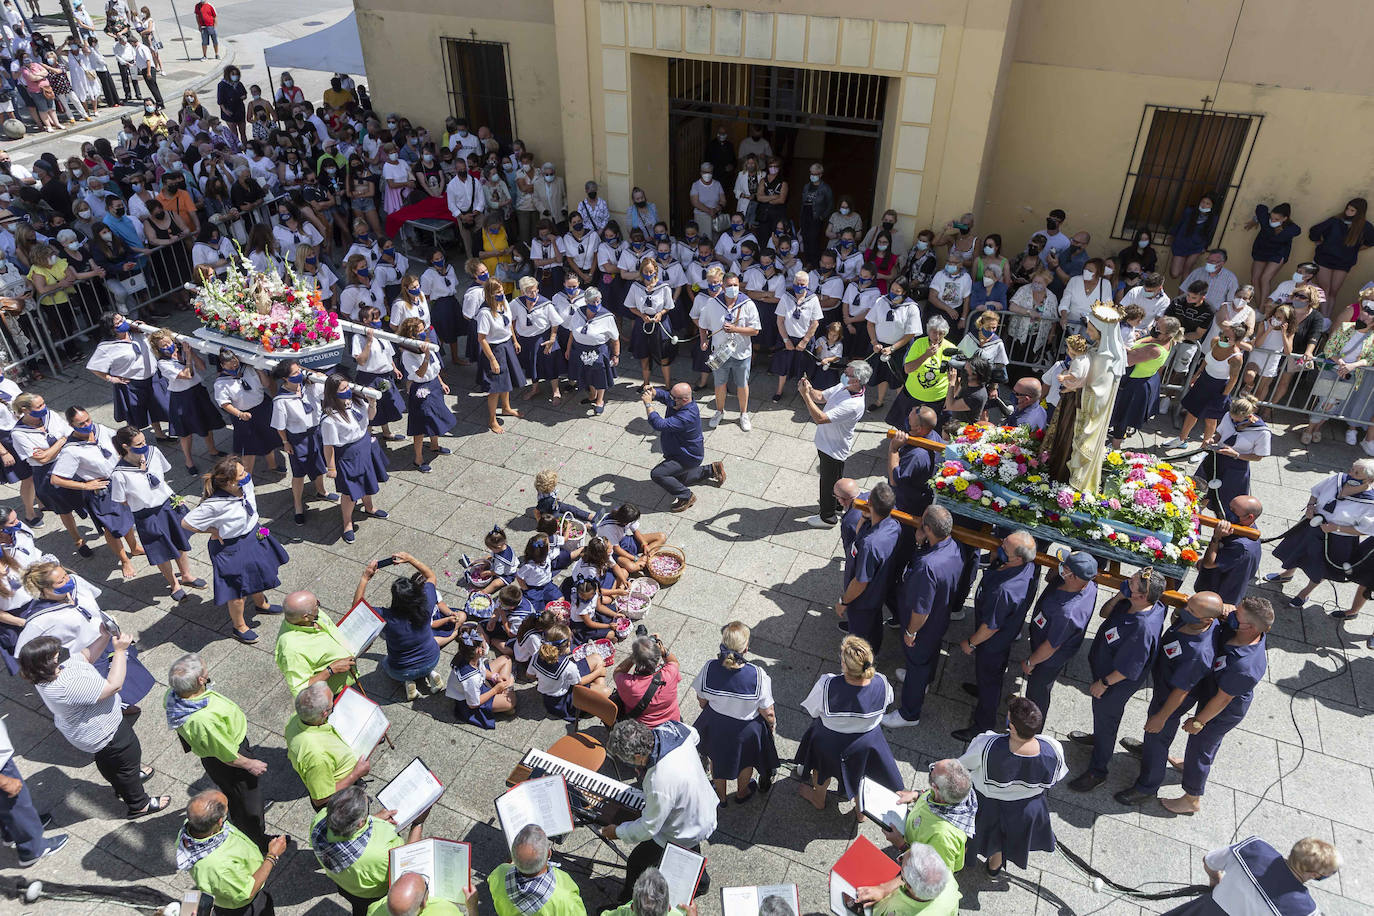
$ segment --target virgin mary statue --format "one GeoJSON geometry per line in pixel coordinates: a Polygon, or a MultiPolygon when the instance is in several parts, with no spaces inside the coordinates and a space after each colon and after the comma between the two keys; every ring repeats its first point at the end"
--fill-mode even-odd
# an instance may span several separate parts
{"type": "Polygon", "coordinates": [[[1118,386],[1126,366],[1125,346],[1119,331],[1120,313],[1113,304],[1099,301],[1093,305],[1088,319],[1087,336],[1096,345],[1090,355],[1089,372],[1075,420],[1073,435],[1074,452],[1068,463],[1070,486],[1086,494],[1096,494],[1100,485],[1101,471],[1107,450],[1107,430],[1118,386]]]}

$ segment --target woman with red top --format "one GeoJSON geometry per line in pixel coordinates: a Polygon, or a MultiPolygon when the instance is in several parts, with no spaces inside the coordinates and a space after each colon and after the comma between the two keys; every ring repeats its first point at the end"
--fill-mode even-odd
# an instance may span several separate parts
{"type": "Polygon", "coordinates": [[[617,666],[614,673],[615,694],[614,698],[621,711],[621,718],[634,718],[646,726],[652,728],[670,721],[682,721],[677,699],[680,679],[680,668],[677,657],[667,650],[657,634],[636,636],[630,644],[626,659],[617,666]]]}
{"type": "Polygon", "coordinates": [[[881,295],[888,293],[888,283],[898,272],[898,258],[892,250],[892,241],[890,233],[881,229],[874,237],[873,246],[863,252],[865,266],[871,267],[874,273],[875,284],[881,295]]]}

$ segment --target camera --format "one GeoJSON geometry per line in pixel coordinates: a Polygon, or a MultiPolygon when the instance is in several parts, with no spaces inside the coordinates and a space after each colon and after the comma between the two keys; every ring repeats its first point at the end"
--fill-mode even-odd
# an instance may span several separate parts
{"type": "Polygon", "coordinates": [[[649,633],[646,625],[641,623],[636,626],[635,631],[636,636],[647,636],[649,633]]]}

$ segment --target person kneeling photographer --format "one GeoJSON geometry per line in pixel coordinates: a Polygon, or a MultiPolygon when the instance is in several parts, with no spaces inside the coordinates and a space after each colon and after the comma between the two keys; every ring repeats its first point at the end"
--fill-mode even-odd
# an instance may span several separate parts
{"type": "Polygon", "coordinates": [[[627,656],[616,668],[614,674],[615,691],[613,698],[620,709],[622,718],[634,718],[651,728],[669,721],[681,721],[681,716],[678,704],[678,689],[681,675],[678,658],[667,649],[657,634],[648,634],[645,626],[641,623],[636,629],[636,635],[629,645],[627,656]]]}

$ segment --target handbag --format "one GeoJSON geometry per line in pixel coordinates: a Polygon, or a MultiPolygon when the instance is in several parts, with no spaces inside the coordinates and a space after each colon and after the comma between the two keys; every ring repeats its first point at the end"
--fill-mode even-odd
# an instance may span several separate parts
{"type": "Polygon", "coordinates": [[[140,271],[131,275],[122,281],[127,292],[137,292],[146,291],[148,287],[147,280],[144,274],[140,271]]]}
{"type": "Polygon", "coordinates": [[[52,86],[46,83],[41,88],[42,97],[48,100],[54,100],[56,96],[52,86]]]}
{"type": "Polygon", "coordinates": [[[618,693],[612,695],[612,700],[621,712],[621,716],[636,719],[646,711],[657,691],[665,683],[661,669],[654,673],[647,689],[640,699],[633,708],[626,709],[618,693]]]}

